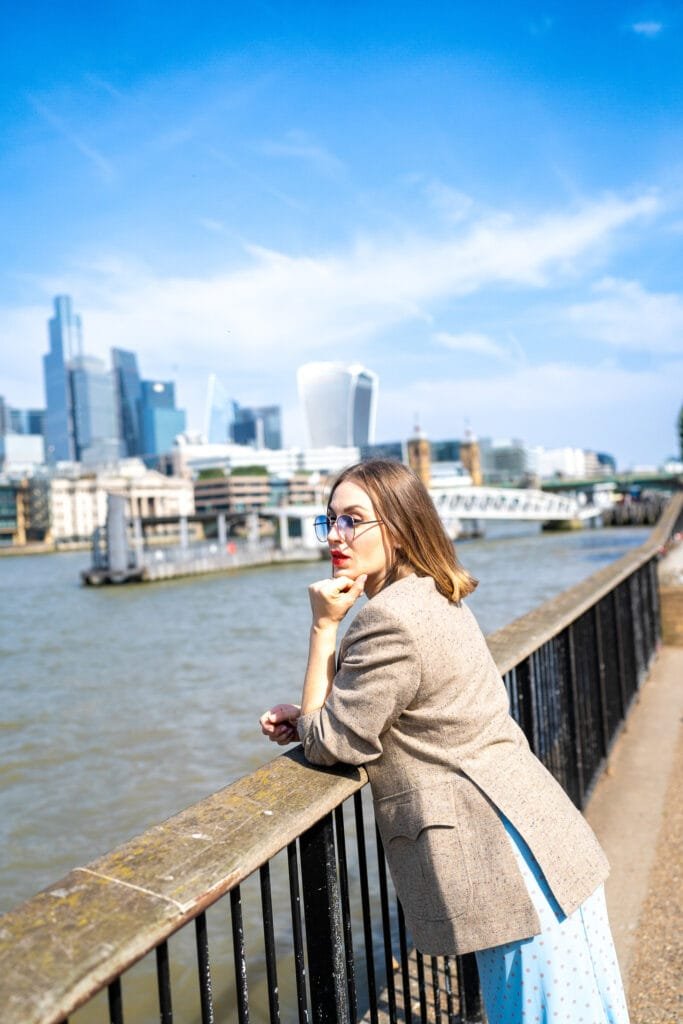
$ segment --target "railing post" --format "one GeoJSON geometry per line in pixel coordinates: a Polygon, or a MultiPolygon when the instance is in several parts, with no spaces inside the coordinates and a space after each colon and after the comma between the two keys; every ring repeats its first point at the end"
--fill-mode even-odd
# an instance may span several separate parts
{"type": "Polygon", "coordinates": [[[608,707],[606,688],[606,671],[602,633],[601,610],[601,603],[599,600],[593,609],[596,644],[595,654],[598,679],[603,757],[607,757],[609,751],[610,737],[608,707]]]}
{"type": "Polygon", "coordinates": [[[475,955],[470,953],[457,958],[458,985],[460,996],[460,1013],[463,1024],[471,1024],[471,1022],[480,1022],[482,1018],[482,1003],[480,985],[475,955]]]}
{"type": "Polygon", "coordinates": [[[577,791],[577,807],[583,808],[586,789],[581,723],[581,714],[578,684],[574,630],[574,622],[567,627],[566,635],[567,639],[569,684],[568,697],[568,705],[570,713],[570,724],[573,742],[576,773],[575,779],[577,791]]]}
{"type": "Polygon", "coordinates": [[[300,836],[301,866],[311,998],[312,1019],[315,1024],[351,1024],[349,1010],[345,963],[345,951],[336,863],[332,814],[328,814],[300,836]]]}

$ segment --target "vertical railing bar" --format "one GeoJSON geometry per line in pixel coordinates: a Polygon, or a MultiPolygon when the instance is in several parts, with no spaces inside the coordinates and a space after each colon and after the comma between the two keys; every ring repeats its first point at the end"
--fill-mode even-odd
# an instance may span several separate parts
{"type": "Polygon", "coordinates": [[[287,846],[293,940],[295,963],[295,970],[299,1024],[308,1024],[309,1020],[306,987],[306,974],[301,915],[301,901],[299,883],[298,860],[295,840],[287,846]]]}
{"type": "Polygon", "coordinates": [[[246,954],[241,902],[241,890],[239,884],[230,890],[231,925],[233,942],[233,953],[235,973],[238,1018],[239,1024],[249,1024],[248,980],[247,975],[246,954]]]}
{"type": "Polygon", "coordinates": [[[650,563],[652,583],[654,622],[654,640],[655,648],[657,647],[661,638],[661,610],[659,590],[657,560],[656,558],[652,558],[650,563]]]}
{"type": "Polygon", "coordinates": [[[403,1004],[405,1024],[412,1024],[412,1000],[410,980],[410,964],[404,913],[400,901],[397,901],[397,909],[400,953],[401,961],[401,971],[403,994],[403,1004]]]}
{"type": "Polygon", "coordinates": [[[348,993],[339,890],[337,857],[332,813],[328,813],[303,832],[299,838],[311,1012],[314,1024],[350,1024],[348,993]]]}
{"type": "Polygon", "coordinates": [[[277,970],[277,959],[274,930],[269,863],[268,861],[259,868],[265,956],[270,1024],[280,1024],[279,1000],[277,970]]]}
{"type": "Polygon", "coordinates": [[[426,995],[426,981],[425,976],[423,955],[418,951],[416,951],[417,977],[418,990],[420,1009],[420,1018],[421,1024],[430,1024],[428,1017],[428,1011],[426,995]]]}
{"type": "Polygon", "coordinates": [[[444,958],[444,971],[447,1002],[447,1012],[448,1024],[457,1024],[456,1014],[455,997],[452,974],[451,970],[452,962],[450,955],[444,958]]]}
{"type": "Polygon", "coordinates": [[[388,894],[386,865],[383,846],[379,830],[375,825],[377,850],[382,926],[385,961],[387,994],[388,998],[390,1024],[397,1024],[396,1001],[393,966],[393,956],[391,940],[391,929],[388,894]]]}
{"type": "Polygon", "coordinates": [[[432,956],[430,962],[431,966],[432,984],[434,1008],[434,1018],[435,1024],[441,1024],[441,989],[440,985],[438,964],[436,956],[432,956]]]}
{"type": "Polygon", "coordinates": [[[121,978],[118,977],[108,984],[108,999],[110,1020],[110,1024],[124,1024],[122,997],[121,978]]]}
{"type": "Polygon", "coordinates": [[[482,1016],[482,1000],[475,954],[469,953],[456,958],[460,999],[460,1011],[462,1024],[470,1024],[470,1022],[480,1021],[482,1016]]]}
{"type": "Polygon", "coordinates": [[[214,1018],[209,951],[208,940],[208,930],[205,912],[201,912],[195,920],[196,942],[197,950],[201,1013],[202,1024],[214,1024],[214,1018]]]}
{"type": "Polygon", "coordinates": [[[620,712],[620,719],[623,721],[626,715],[629,701],[627,699],[626,690],[625,667],[625,653],[623,647],[623,634],[621,622],[621,611],[620,592],[621,584],[612,590],[612,596],[615,626],[615,640],[617,652],[618,678],[621,705],[620,712]]]}
{"type": "Polygon", "coordinates": [[[354,806],[361,894],[361,899],[368,991],[368,997],[370,1009],[371,1024],[378,1024],[377,991],[374,958],[372,925],[368,879],[367,856],[365,840],[364,819],[362,804],[362,793],[359,791],[354,794],[354,806]]]}
{"type": "Polygon", "coordinates": [[[342,923],[346,958],[347,982],[349,997],[349,1009],[352,1022],[356,1021],[358,1016],[358,1005],[355,972],[355,960],[354,956],[349,891],[344,822],[343,817],[343,806],[339,805],[334,811],[337,843],[337,853],[339,876],[342,923]]]}
{"type": "Polygon", "coordinates": [[[574,623],[570,623],[566,630],[568,646],[569,666],[569,676],[570,712],[572,723],[574,761],[576,768],[578,807],[583,807],[585,789],[584,780],[583,747],[581,731],[581,710],[577,684],[576,657],[574,638],[574,623]]]}
{"type": "Polygon", "coordinates": [[[601,616],[601,604],[599,600],[594,607],[594,616],[596,643],[596,657],[598,672],[598,678],[600,705],[600,711],[602,723],[602,754],[605,758],[609,752],[610,742],[609,720],[606,685],[606,666],[605,666],[601,616]]]}
{"type": "Polygon", "coordinates": [[[171,988],[168,943],[164,940],[156,948],[156,966],[160,1024],[172,1024],[173,1016],[172,1009],[171,988]]]}

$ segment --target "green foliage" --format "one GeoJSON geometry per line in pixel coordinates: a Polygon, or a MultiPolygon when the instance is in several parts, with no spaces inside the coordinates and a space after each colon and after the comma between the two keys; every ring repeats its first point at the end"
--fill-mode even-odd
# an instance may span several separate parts
{"type": "Polygon", "coordinates": [[[198,474],[198,479],[201,480],[221,478],[224,478],[226,475],[223,469],[219,468],[206,468],[200,470],[198,474]]]}
{"type": "Polygon", "coordinates": [[[232,469],[231,474],[233,476],[268,476],[268,472],[266,466],[254,465],[244,466],[232,469]]]}

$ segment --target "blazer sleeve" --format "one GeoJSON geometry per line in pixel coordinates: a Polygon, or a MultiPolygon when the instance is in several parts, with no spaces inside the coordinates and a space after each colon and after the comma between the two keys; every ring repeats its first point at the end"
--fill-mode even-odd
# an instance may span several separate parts
{"type": "Polygon", "coordinates": [[[419,688],[421,673],[421,658],[414,638],[405,625],[382,610],[376,612],[369,603],[359,614],[347,633],[342,648],[341,662],[326,702],[321,708],[298,718],[297,727],[307,761],[321,765],[331,765],[338,761],[356,765],[377,759],[382,753],[382,735],[411,703],[419,688]]]}

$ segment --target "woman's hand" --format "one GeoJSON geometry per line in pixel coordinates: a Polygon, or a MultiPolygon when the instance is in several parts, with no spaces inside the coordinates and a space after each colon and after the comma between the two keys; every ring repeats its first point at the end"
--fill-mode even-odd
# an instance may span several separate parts
{"type": "Polygon", "coordinates": [[[300,706],[292,704],[278,704],[267,711],[260,717],[259,722],[262,733],[267,736],[269,740],[280,745],[285,745],[296,741],[298,737],[296,726],[296,722],[300,714],[300,706]]]}
{"type": "Polygon", "coordinates": [[[331,628],[335,629],[355,602],[364,592],[364,588],[367,578],[367,574],[363,574],[354,580],[347,576],[339,576],[331,579],[327,579],[311,584],[308,589],[313,618],[313,626],[317,629],[331,628]]]}

